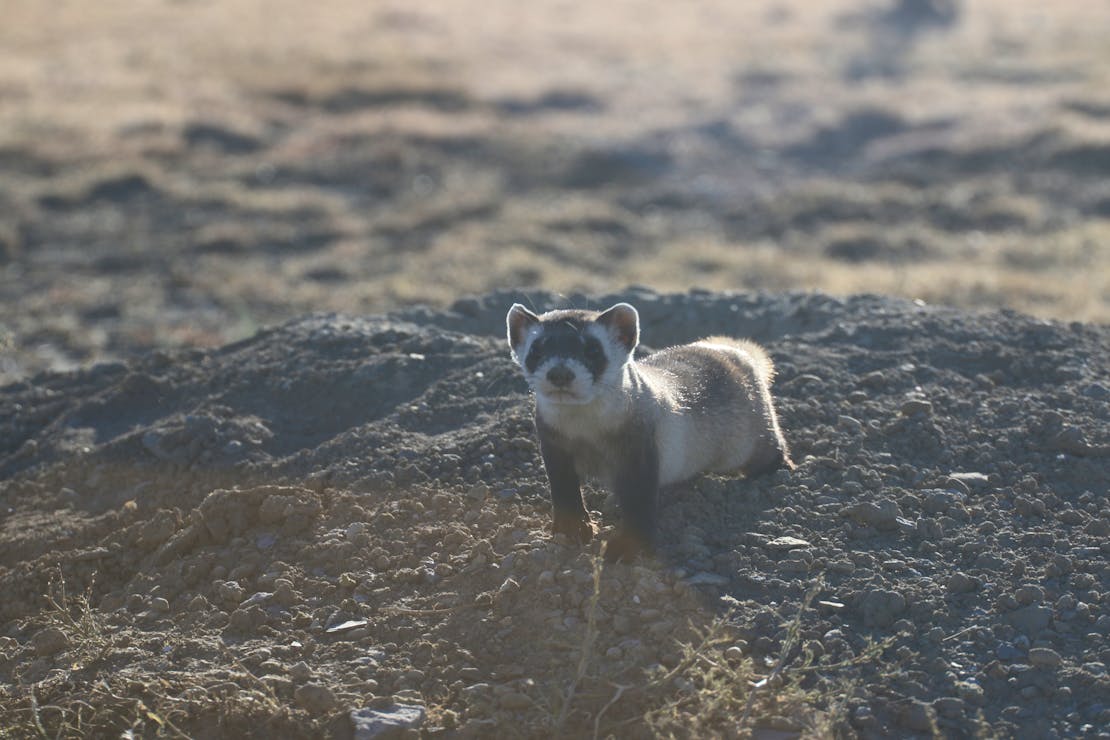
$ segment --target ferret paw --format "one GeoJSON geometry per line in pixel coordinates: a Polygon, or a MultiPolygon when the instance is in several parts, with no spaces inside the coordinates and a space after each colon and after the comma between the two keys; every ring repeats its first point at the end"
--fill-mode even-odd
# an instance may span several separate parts
{"type": "Polygon", "coordinates": [[[589,543],[596,533],[596,526],[588,519],[581,519],[573,517],[558,517],[554,519],[552,530],[553,534],[561,534],[567,537],[571,542],[583,545],[589,543]]]}

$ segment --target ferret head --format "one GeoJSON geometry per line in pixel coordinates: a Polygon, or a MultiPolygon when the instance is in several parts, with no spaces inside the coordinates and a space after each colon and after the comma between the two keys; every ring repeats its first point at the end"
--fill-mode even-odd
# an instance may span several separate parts
{"type": "Polygon", "coordinates": [[[577,310],[558,310],[536,315],[520,304],[514,304],[507,315],[508,341],[514,357],[523,370],[527,381],[542,402],[578,405],[591,403],[601,390],[618,386],[624,367],[629,361],[638,342],[639,331],[638,314],[630,304],[619,303],[604,312],[577,310]]]}

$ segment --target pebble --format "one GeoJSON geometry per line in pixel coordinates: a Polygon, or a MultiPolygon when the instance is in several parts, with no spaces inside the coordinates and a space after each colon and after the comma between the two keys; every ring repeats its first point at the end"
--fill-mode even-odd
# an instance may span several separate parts
{"type": "Polygon", "coordinates": [[[903,403],[899,411],[903,416],[910,417],[917,415],[930,416],[933,411],[933,406],[931,402],[919,399],[910,399],[903,403]]]}
{"type": "Polygon", "coordinates": [[[388,706],[377,708],[364,708],[350,711],[350,717],[353,727],[355,740],[367,740],[387,734],[391,736],[398,735],[405,730],[419,728],[426,716],[426,709],[423,705],[396,703],[391,702],[388,706]]]}
{"type": "Polygon", "coordinates": [[[959,481],[966,485],[973,490],[980,490],[989,488],[989,477],[983,473],[977,472],[959,472],[949,474],[949,478],[959,481]]]}
{"type": "Polygon", "coordinates": [[[932,707],[918,700],[911,700],[900,705],[897,720],[899,725],[916,732],[932,732],[935,727],[935,715],[932,707]]]}
{"type": "Polygon", "coordinates": [[[237,605],[242,601],[245,590],[235,581],[221,581],[216,584],[216,590],[219,597],[225,604],[232,605],[237,605]]]}
{"type": "Polygon", "coordinates": [[[898,615],[905,609],[907,603],[905,597],[898,592],[881,589],[874,589],[864,593],[860,598],[859,607],[866,625],[870,626],[885,627],[893,623],[898,615]]]}
{"type": "Polygon", "coordinates": [[[289,672],[291,677],[294,681],[301,682],[307,681],[311,676],[311,670],[307,663],[303,660],[296,663],[290,667],[289,672]]]}
{"type": "Polygon", "coordinates": [[[924,500],[921,507],[927,512],[931,514],[938,514],[946,512],[956,503],[956,495],[952,492],[944,490],[930,490],[924,492],[924,500]]]}
{"type": "Polygon", "coordinates": [[[942,697],[935,700],[932,704],[933,708],[939,716],[953,719],[961,717],[965,713],[966,706],[965,702],[961,699],[957,697],[942,697]]]}
{"type": "Polygon", "coordinates": [[[288,607],[301,602],[301,596],[293,587],[292,582],[286,579],[276,579],[275,586],[274,598],[280,605],[288,607]]]}
{"type": "Polygon", "coordinates": [[[1036,605],[1030,605],[1018,609],[1007,615],[1008,622],[1022,633],[1034,637],[1049,625],[1052,619],[1052,609],[1046,606],[1036,605]]]}
{"type": "Polygon", "coordinates": [[[1023,652],[1010,642],[1000,642],[995,650],[995,654],[1000,660],[1015,661],[1023,659],[1026,656],[1023,652]]]}
{"type": "Polygon", "coordinates": [[[1028,656],[1030,664],[1036,667],[1053,668],[1057,668],[1063,663],[1063,659],[1058,652],[1050,648],[1042,647],[1030,648],[1028,656]]]}
{"type": "Polygon", "coordinates": [[[320,684],[312,683],[307,683],[298,687],[294,693],[294,699],[297,705],[314,715],[327,713],[337,705],[337,700],[331,689],[320,684]]]}
{"type": "Polygon", "coordinates": [[[886,377],[882,370],[875,370],[864,375],[859,381],[861,386],[872,388],[879,388],[886,384],[886,377]]]}
{"type": "Polygon", "coordinates": [[[345,536],[348,541],[357,542],[361,536],[369,533],[369,525],[365,522],[354,522],[348,526],[345,532],[345,536]]]}
{"type": "Polygon", "coordinates": [[[1082,392],[1085,396],[1096,399],[1106,399],[1110,398],[1110,389],[1098,382],[1087,385],[1082,392]]]}
{"type": "Polygon", "coordinates": [[[840,430],[855,434],[861,433],[863,429],[863,425],[859,420],[847,415],[839,415],[837,421],[837,426],[840,430]]]}
{"type": "Polygon", "coordinates": [[[867,526],[872,526],[880,530],[892,530],[898,528],[898,519],[902,514],[896,502],[886,497],[876,502],[863,502],[844,507],[840,512],[841,516],[849,517],[858,523],[867,526]]]}
{"type": "Polygon", "coordinates": [[[246,609],[252,606],[264,604],[268,602],[273,597],[273,593],[269,592],[256,592],[239,604],[239,608],[246,609]]]}
{"type": "Polygon", "coordinates": [[[981,584],[980,579],[961,572],[957,572],[951,575],[947,584],[948,592],[952,594],[959,594],[971,592],[979,588],[981,584]]]}
{"type": "Polygon", "coordinates": [[[344,632],[356,629],[367,625],[367,620],[363,619],[357,619],[353,620],[349,620],[327,627],[325,631],[330,634],[344,632]]]}
{"type": "Polygon", "coordinates": [[[800,548],[807,548],[812,545],[806,540],[790,536],[780,536],[766,542],[764,546],[769,550],[780,551],[785,551],[800,548]]]}

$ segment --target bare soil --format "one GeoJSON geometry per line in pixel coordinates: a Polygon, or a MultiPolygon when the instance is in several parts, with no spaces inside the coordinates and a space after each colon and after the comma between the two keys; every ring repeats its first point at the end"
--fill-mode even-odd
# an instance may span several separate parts
{"type": "MultiPolygon", "coordinates": [[[[753,480],[707,477],[666,493],[659,557],[594,573],[597,545],[584,552],[550,538],[544,476],[531,426],[530,399],[501,337],[503,311],[520,293],[461,300],[449,311],[413,310],[383,317],[312,315],[216,350],[165,353],[7,386],[3,404],[18,411],[3,427],[4,515],[0,551],[6,718],[27,717],[33,695],[49,728],[81,718],[97,732],[135,727],[150,735],[171,725],[188,735],[349,735],[349,711],[402,704],[426,709],[424,732],[468,735],[633,735],[775,729],[788,734],[891,734],[1097,736],[1110,718],[1107,485],[1110,480],[1110,333],[1105,328],[1044,322],[1010,313],[970,314],[875,297],[843,301],[816,294],[655,294],[644,290],[592,301],[632,300],[642,311],[645,341],[656,347],[726,330],[767,342],[780,369],[774,392],[799,469],[753,480]],[[777,681],[741,723],[738,713],[756,682],[775,672],[777,681]],[[62,614],[83,614],[96,629],[54,626],[62,614]],[[734,684],[713,672],[734,663],[734,684]],[[105,695],[123,707],[115,715],[102,709],[105,695]],[[62,579],[71,603],[57,608],[62,579]],[[87,590],[90,609],[72,601],[87,590]]],[[[597,490],[588,499],[607,530],[620,516],[597,490]]],[[[540,309],[561,303],[555,295],[531,295],[540,309]]]]}
{"type": "MultiPolygon", "coordinates": [[[[46,4],[8,0],[0,30],[0,599],[0,736],[342,737],[405,736],[1107,737],[1110,715],[1110,328],[1110,7],[1081,0],[1044,4],[1003,1],[596,3],[410,3],[337,0],[326,7],[277,0],[46,4]],[[637,564],[599,567],[596,554],[553,539],[526,389],[504,346],[504,315],[510,305],[600,307],[620,298],[640,308],[645,351],[715,333],[752,337],[768,345],[780,370],[774,388],[798,470],[750,480],[706,476],[667,493],[660,553],[637,564]]],[[[587,499],[606,532],[620,517],[602,490],[587,499]]]]}

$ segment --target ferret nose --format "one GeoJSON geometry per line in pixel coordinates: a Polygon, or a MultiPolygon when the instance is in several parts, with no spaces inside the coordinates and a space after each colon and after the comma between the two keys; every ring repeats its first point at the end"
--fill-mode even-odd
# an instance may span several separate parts
{"type": "Polygon", "coordinates": [[[547,374],[547,380],[554,385],[558,387],[564,387],[570,385],[574,380],[575,376],[572,370],[563,365],[557,365],[549,370],[547,374]]]}

